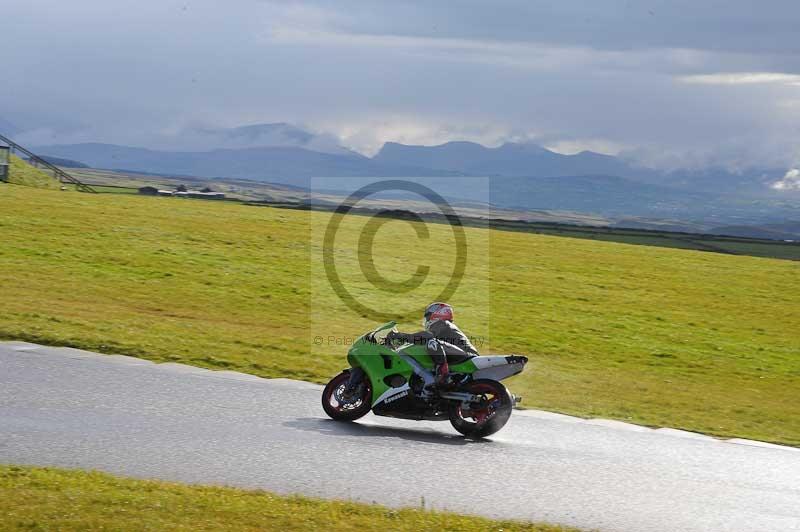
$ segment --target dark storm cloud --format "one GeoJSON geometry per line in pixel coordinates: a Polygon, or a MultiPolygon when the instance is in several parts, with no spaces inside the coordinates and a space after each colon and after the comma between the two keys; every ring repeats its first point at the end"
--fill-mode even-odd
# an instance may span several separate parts
{"type": "Polygon", "coordinates": [[[4,8],[0,47],[15,51],[6,57],[0,117],[26,130],[22,138],[34,143],[93,140],[154,146],[163,141],[191,148],[193,128],[277,121],[293,122],[340,136],[348,146],[371,152],[387,140],[432,144],[458,138],[494,143],[506,140],[531,140],[569,151],[589,148],[612,152],[624,150],[654,164],[790,164],[796,162],[800,136],[800,42],[792,31],[800,11],[797,2],[689,1],[349,2],[187,1],[131,2],[16,0],[4,8]]]}
{"type": "MultiPolygon", "coordinates": [[[[468,0],[457,2],[404,1],[388,2],[337,2],[341,11],[356,15],[341,22],[340,28],[353,32],[516,41],[530,41],[587,46],[600,49],[623,50],[642,48],[681,48],[752,53],[797,53],[800,49],[800,41],[796,38],[798,5],[794,0],[755,2],[748,0],[581,0],[542,1],[520,0],[497,2],[468,0]]],[[[329,3],[319,1],[314,4],[322,8],[329,3]]]]}

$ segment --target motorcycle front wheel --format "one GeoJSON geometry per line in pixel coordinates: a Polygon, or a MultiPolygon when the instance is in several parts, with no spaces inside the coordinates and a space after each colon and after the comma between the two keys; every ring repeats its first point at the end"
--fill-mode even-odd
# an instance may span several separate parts
{"type": "Polygon", "coordinates": [[[369,379],[365,378],[356,388],[348,393],[347,386],[350,379],[350,371],[344,371],[332,379],[323,390],[322,399],[322,405],[326,414],[333,419],[339,421],[353,421],[367,414],[371,410],[372,391],[369,379]]]}
{"type": "Polygon", "coordinates": [[[488,436],[497,432],[506,424],[511,415],[513,404],[513,399],[507,388],[499,382],[488,379],[477,379],[459,388],[459,392],[466,392],[479,397],[479,401],[467,404],[456,402],[452,403],[449,408],[449,418],[452,425],[458,432],[471,438],[480,438],[488,436]]]}

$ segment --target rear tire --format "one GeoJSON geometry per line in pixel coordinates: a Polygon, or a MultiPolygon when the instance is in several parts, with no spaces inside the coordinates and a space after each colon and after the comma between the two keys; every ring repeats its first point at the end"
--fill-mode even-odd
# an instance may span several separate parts
{"type": "Polygon", "coordinates": [[[488,379],[477,379],[461,387],[458,391],[471,393],[482,397],[481,404],[470,405],[470,409],[465,411],[461,403],[451,403],[449,410],[449,416],[452,426],[460,433],[471,438],[482,438],[498,432],[507,422],[511,415],[513,404],[513,399],[507,388],[499,382],[488,379]]]}
{"type": "Polygon", "coordinates": [[[329,381],[322,393],[322,405],[325,412],[328,416],[337,421],[353,421],[367,414],[371,410],[372,391],[370,381],[366,376],[354,396],[350,398],[344,398],[343,394],[350,379],[350,371],[344,371],[329,381]]]}

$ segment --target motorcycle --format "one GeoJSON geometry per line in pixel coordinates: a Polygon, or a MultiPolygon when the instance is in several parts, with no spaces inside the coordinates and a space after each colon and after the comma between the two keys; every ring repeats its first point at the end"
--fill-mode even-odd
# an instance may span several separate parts
{"type": "Polygon", "coordinates": [[[467,437],[481,438],[498,432],[509,419],[513,406],[522,399],[513,396],[499,381],[522,372],[528,360],[525,356],[473,356],[449,365],[453,385],[439,391],[435,385],[434,366],[425,346],[387,339],[388,333],[397,330],[393,321],[382,325],[358,338],[348,352],[347,359],[350,366],[332,379],[323,390],[322,406],[328,416],[337,421],[352,421],[366,415],[371,409],[374,415],[416,420],[449,420],[456,430],[467,437]]]}

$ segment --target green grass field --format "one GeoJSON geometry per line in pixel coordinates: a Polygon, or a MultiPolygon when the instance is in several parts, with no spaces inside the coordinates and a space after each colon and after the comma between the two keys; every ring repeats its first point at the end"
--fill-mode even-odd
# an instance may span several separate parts
{"type": "Polygon", "coordinates": [[[247,491],[221,487],[193,486],[172,483],[126,479],[100,473],[0,465],[0,529],[5,530],[36,530],[40,531],[129,530],[212,530],[216,531],[265,530],[307,531],[314,530],[358,531],[363,530],[424,531],[486,531],[555,532],[573,530],[556,526],[507,521],[498,521],[419,509],[390,509],[380,506],[275,495],[261,491],[247,491]]]}
{"type": "Polygon", "coordinates": [[[517,223],[495,224],[500,227],[507,224],[509,229],[548,235],[632,244],[681,249],[687,249],[770,258],[778,258],[790,260],[800,260],[800,244],[774,241],[712,235],[679,233],[667,231],[662,232],[620,228],[586,227],[572,227],[565,225],[547,227],[532,225],[527,226],[517,223]]]}
{"type": "MultiPolygon", "coordinates": [[[[650,224],[650,230],[606,226],[612,221],[599,214],[553,211],[521,211],[493,210],[490,214],[484,209],[461,205],[457,208],[469,226],[481,226],[489,225],[505,230],[615,242],[682,249],[690,249],[751,256],[800,260],[800,243],[786,243],[780,241],[701,234],[705,228],[700,224],[686,224],[686,230],[695,234],[658,230],[659,226],[645,218],[639,219],[640,223],[650,224]],[[488,222],[484,219],[488,214],[497,219],[488,222]]],[[[105,193],[138,193],[138,187],[149,186],[171,190],[182,184],[196,190],[208,186],[214,190],[224,192],[228,200],[251,201],[265,201],[297,206],[308,197],[305,192],[264,182],[245,180],[166,176],[83,168],[65,168],[71,175],[92,186],[95,191],[105,193]]],[[[318,199],[338,204],[343,199],[333,194],[316,194],[318,199]]],[[[371,203],[373,208],[387,206],[386,200],[371,203]]]]}
{"type": "MultiPolygon", "coordinates": [[[[467,228],[469,237],[489,240],[489,258],[470,255],[477,277],[467,277],[454,299],[459,323],[466,332],[487,337],[486,352],[522,353],[532,357],[528,371],[509,382],[513,391],[526,397],[523,405],[579,415],[608,417],[656,426],[671,426],[723,436],[739,436],[800,446],[800,263],[524,233],[467,228]],[[487,291],[476,279],[490,277],[487,291]]],[[[360,334],[375,322],[348,312],[341,303],[309,280],[319,253],[310,229],[326,225],[327,213],[244,206],[226,202],[193,202],[113,194],[93,195],[0,185],[0,336],[216,368],[235,369],[268,377],[289,377],[324,382],[345,365],[346,346],[326,345],[312,358],[314,336],[360,334]]],[[[381,234],[389,238],[376,243],[382,273],[402,279],[410,266],[430,260],[430,250],[402,242],[416,242],[409,225],[398,221],[385,225],[381,234]]],[[[359,297],[388,311],[409,304],[408,296],[379,293],[358,282],[357,257],[346,244],[338,252],[359,297]]],[[[343,225],[344,243],[355,238],[365,217],[352,216],[343,225]]],[[[431,239],[445,238],[446,226],[431,226],[431,239]]],[[[417,317],[403,324],[405,330],[418,327],[417,317]]]]}

